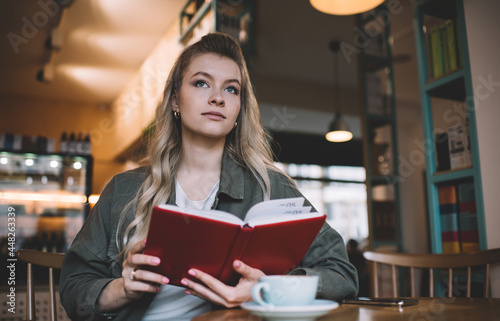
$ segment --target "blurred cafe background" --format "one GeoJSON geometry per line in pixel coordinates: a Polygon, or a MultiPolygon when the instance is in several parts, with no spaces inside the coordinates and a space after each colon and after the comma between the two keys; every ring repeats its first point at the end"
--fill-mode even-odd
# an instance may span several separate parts
{"type": "MultiPolygon", "coordinates": [[[[6,260],[12,248],[64,252],[75,236],[106,183],[117,173],[134,168],[145,153],[145,144],[152,130],[151,125],[171,65],[182,49],[208,32],[221,31],[234,37],[242,46],[260,106],[263,124],[272,138],[276,163],[292,177],[317,210],[328,214],[328,222],[348,241],[355,240],[361,250],[378,249],[405,252],[433,253],[460,252],[500,247],[498,201],[500,179],[498,139],[500,66],[497,62],[499,22],[494,13],[500,12],[499,3],[493,0],[375,1],[371,7],[347,12],[333,13],[319,0],[50,0],[24,1],[5,0],[0,2],[0,256],[6,260]],[[474,204],[467,222],[460,227],[472,230],[472,239],[448,240],[439,208],[446,202],[460,203],[466,199],[474,204]],[[353,134],[347,141],[331,142],[324,137],[329,130],[339,128],[353,134]],[[15,242],[9,241],[8,213],[15,213],[15,242]]],[[[494,280],[500,280],[499,269],[492,271],[494,280]]]]}

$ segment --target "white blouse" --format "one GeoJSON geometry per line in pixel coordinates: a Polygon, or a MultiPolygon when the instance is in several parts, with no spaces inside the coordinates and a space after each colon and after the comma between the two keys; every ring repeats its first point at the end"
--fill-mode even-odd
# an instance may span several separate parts
{"type": "MultiPolygon", "coordinates": [[[[192,295],[185,294],[185,288],[166,284],[160,287],[160,292],[157,294],[141,320],[145,321],[174,320],[183,321],[190,320],[200,314],[211,310],[211,303],[192,295]]],[[[216,195],[219,187],[219,180],[214,186],[208,196],[203,200],[197,201],[193,201],[188,198],[177,180],[176,180],[176,204],[182,208],[205,209],[210,209],[215,200],[216,195]]]]}

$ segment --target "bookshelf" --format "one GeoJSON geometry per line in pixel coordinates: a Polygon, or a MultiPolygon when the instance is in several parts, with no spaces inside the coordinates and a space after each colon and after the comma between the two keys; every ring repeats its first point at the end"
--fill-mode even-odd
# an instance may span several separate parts
{"type": "Polygon", "coordinates": [[[255,51],[255,17],[256,7],[254,1],[211,0],[204,1],[196,0],[187,0],[180,14],[180,42],[187,44],[210,32],[221,32],[229,35],[239,42],[243,53],[247,62],[255,51]]]}
{"type": "Polygon", "coordinates": [[[383,15],[388,13],[388,9],[384,4],[367,13],[358,16],[358,27],[362,32],[372,35],[366,45],[361,47],[360,64],[360,76],[363,95],[363,139],[365,159],[368,211],[370,228],[370,249],[380,249],[398,251],[402,250],[401,223],[400,187],[398,161],[398,150],[392,55],[390,27],[383,15]]]}
{"type": "Polygon", "coordinates": [[[466,33],[463,0],[419,0],[414,2],[414,25],[419,75],[419,85],[425,146],[426,182],[430,231],[431,249],[433,253],[447,253],[472,251],[486,248],[486,237],[480,166],[479,159],[473,91],[466,33]]]}

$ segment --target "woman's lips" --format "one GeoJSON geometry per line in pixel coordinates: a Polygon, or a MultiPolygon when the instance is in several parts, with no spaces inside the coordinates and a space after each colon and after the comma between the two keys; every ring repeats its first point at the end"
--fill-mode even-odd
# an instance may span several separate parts
{"type": "Polygon", "coordinates": [[[215,120],[222,120],[227,118],[222,114],[218,112],[205,112],[207,113],[203,113],[202,115],[210,119],[215,120]]]}

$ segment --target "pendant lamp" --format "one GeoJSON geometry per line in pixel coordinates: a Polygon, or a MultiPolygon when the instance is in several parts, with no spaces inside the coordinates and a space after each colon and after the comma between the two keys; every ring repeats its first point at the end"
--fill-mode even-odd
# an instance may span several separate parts
{"type": "Polygon", "coordinates": [[[334,106],[336,111],[335,116],[329,126],[328,131],[325,137],[328,141],[335,142],[343,142],[351,140],[353,136],[347,124],[344,120],[342,116],[340,111],[339,74],[339,70],[338,53],[340,49],[340,42],[335,40],[330,43],[330,48],[334,54],[334,81],[335,91],[334,93],[335,97],[334,106]]]}
{"type": "Polygon", "coordinates": [[[316,9],[324,13],[335,15],[352,15],[368,11],[376,7],[385,1],[383,0],[310,0],[311,5],[316,9]]]}

